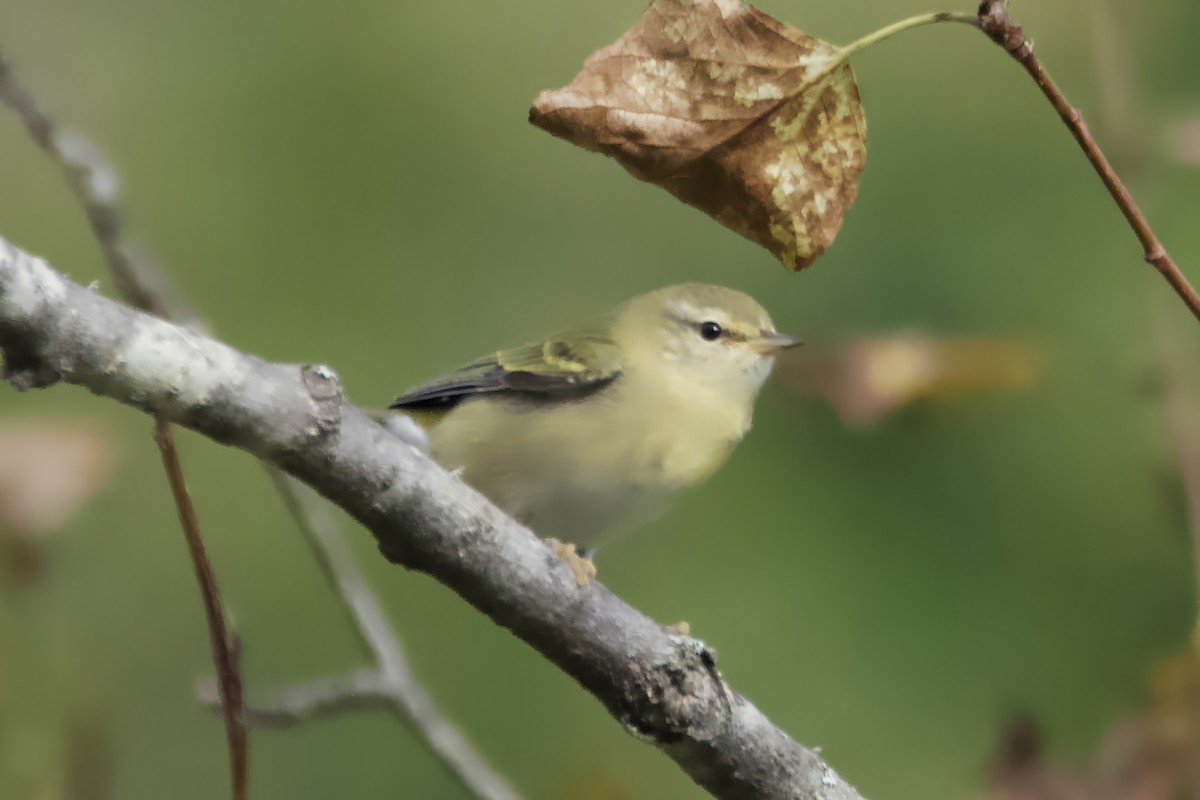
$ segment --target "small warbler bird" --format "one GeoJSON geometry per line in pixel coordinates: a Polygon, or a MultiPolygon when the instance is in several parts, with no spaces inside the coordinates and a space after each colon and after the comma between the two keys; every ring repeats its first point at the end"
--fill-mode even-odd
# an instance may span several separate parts
{"type": "Polygon", "coordinates": [[[591,563],[574,551],[590,552],[603,538],[651,519],[673,493],[708,478],[750,429],[755,398],[771,370],[776,352],[799,343],[794,337],[777,332],[764,308],[742,292],[710,285],[682,284],[634,297],[606,316],[534,343],[493,353],[413,389],[396,399],[390,407],[407,413],[427,431],[430,456],[553,544],[575,571],[581,585],[595,572],[591,563]]]}

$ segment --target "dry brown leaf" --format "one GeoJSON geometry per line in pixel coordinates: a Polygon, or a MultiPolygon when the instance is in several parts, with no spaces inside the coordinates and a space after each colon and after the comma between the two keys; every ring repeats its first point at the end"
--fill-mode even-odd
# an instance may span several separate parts
{"type": "Polygon", "coordinates": [[[820,394],[850,427],[873,425],[900,408],[922,399],[950,400],[998,391],[1025,388],[1033,384],[1039,371],[1037,355],[1030,346],[1021,342],[986,338],[945,339],[915,331],[855,338],[831,354],[822,354],[816,347],[809,361],[794,360],[779,367],[780,377],[795,392],[820,394]]]}
{"type": "Polygon", "coordinates": [[[661,186],[682,201],[705,212],[725,226],[771,251],[785,266],[798,270],[812,263],[831,244],[857,194],[857,182],[865,162],[865,119],[851,68],[841,62],[841,49],[778,21],[740,0],[654,0],[639,22],[614,43],[593,53],[573,81],[563,89],[541,92],[529,113],[532,123],[579,146],[614,157],[635,177],[661,186]]]}
{"type": "Polygon", "coordinates": [[[0,527],[18,534],[45,533],[57,530],[71,518],[83,502],[109,483],[115,463],[115,455],[110,445],[90,429],[81,426],[44,422],[10,421],[0,426],[0,527]]]}

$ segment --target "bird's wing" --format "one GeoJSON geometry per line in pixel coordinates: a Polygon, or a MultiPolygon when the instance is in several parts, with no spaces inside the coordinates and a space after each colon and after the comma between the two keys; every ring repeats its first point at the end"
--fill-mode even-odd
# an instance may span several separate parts
{"type": "Polygon", "coordinates": [[[610,325],[602,322],[581,328],[562,332],[543,341],[500,351],[467,364],[454,371],[412,389],[396,399],[389,408],[398,409],[449,409],[470,396],[497,393],[517,393],[547,398],[585,393],[609,383],[620,374],[622,367],[619,349],[609,335],[610,325]]]}

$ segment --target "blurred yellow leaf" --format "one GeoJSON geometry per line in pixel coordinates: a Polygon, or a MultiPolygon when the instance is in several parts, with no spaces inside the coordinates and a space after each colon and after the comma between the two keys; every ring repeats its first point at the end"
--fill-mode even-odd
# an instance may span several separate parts
{"type": "Polygon", "coordinates": [[[1033,383],[1038,373],[1037,356],[1030,345],[1008,340],[983,338],[945,339],[918,332],[899,332],[853,339],[832,354],[814,353],[812,361],[794,361],[780,368],[782,379],[797,392],[818,394],[826,399],[847,425],[855,427],[871,425],[897,410],[920,399],[954,399],[1001,390],[1026,388],[1033,383]]]}
{"type": "Polygon", "coordinates": [[[852,71],[842,60],[842,49],[776,20],[740,0],[653,0],[640,21],[614,43],[593,53],[573,81],[562,89],[542,92],[535,100],[529,118],[536,125],[579,146],[612,156],[636,177],[659,186],[743,236],[767,248],[788,268],[800,269],[812,263],[832,243],[855,196],[865,160],[866,123],[852,71]]]}

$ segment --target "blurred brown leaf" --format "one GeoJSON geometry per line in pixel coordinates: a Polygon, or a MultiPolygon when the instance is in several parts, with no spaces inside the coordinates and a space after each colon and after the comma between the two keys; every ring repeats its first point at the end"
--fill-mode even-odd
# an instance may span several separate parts
{"type": "Polygon", "coordinates": [[[1025,388],[1033,383],[1039,373],[1036,354],[1031,346],[1010,340],[982,338],[944,339],[915,331],[855,338],[833,352],[822,352],[815,347],[807,360],[796,359],[779,366],[780,377],[794,392],[821,395],[851,428],[872,425],[901,408],[920,399],[954,399],[1001,390],[1025,388]]]}
{"type": "Polygon", "coordinates": [[[83,426],[46,422],[10,421],[0,425],[0,527],[21,535],[52,532],[63,526],[76,512],[81,504],[109,482],[116,460],[111,446],[93,431],[83,426]]]}
{"type": "Polygon", "coordinates": [[[615,157],[634,177],[656,184],[734,231],[770,250],[785,266],[797,270],[809,265],[832,243],[857,193],[857,182],[865,162],[865,119],[851,67],[840,63],[840,49],[778,21],[740,0],[654,0],[639,22],[614,43],[593,53],[568,87],[543,92],[535,99],[529,118],[536,125],[579,146],[615,157]]]}
{"type": "Polygon", "coordinates": [[[1101,796],[1088,777],[1070,769],[1048,764],[1043,759],[1042,729],[1032,717],[1021,715],[1002,728],[988,771],[989,797],[993,800],[1098,800],[1101,796]]]}
{"type": "Polygon", "coordinates": [[[1132,800],[1180,800],[1194,798],[1200,790],[1200,659],[1194,646],[1190,647],[1158,663],[1151,678],[1151,703],[1145,711],[1113,726],[1099,748],[1094,768],[1109,790],[1109,796],[1132,800]]]}
{"type": "Polygon", "coordinates": [[[1105,736],[1090,767],[1085,771],[1043,760],[1039,728],[1033,719],[1020,719],[1001,734],[989,774],[990,797],[994,800],[1192,800],[1200,790],[1200,658],[1194,646],[1159,663],[1151,680],[1151,701],[1144,711],[1116,723],[1105,736]]]}

